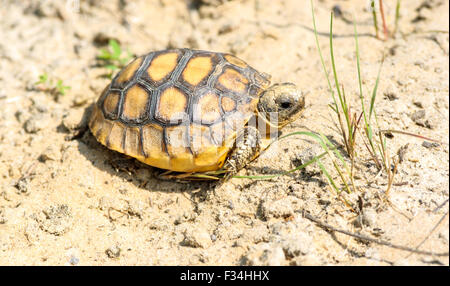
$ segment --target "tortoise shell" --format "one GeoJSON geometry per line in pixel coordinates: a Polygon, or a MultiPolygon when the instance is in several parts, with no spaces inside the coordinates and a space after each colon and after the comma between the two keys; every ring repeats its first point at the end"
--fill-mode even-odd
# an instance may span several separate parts
{"type": "Polygon", "coordinates": [[[269,76],[258,72],[234,55],[187,49],[173,49],[154,52],[136,58],[123,69],[118,74],[104,90],[95,105],[89,122],[89,126],[93,134],[99,142],[111,149],[136,158],[149,165],[178,172],[201,172],[220,169],[233,146],[237,133],[244,128],[250,118],[255,114],[260,93],[270,85],[269,76]]]}

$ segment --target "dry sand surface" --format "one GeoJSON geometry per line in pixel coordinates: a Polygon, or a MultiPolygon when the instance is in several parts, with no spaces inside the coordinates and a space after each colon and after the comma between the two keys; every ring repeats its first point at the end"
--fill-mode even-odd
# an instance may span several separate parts
{"type": "MultiPolygon", "coordinates": [[[[282,130],[286,133],[297,131],[321,132],[341,148],[343,141],[336,128],[336,117],[328,106],[331,100],[315,42],[309,1],[238,0],[66,1],[24,1],[0,0],[0,208],[0,265],[450,265],[448,256],[415,254],[325,230],[301,214],[306,212],[337,228],[420,250],[442,253],[449,250],[448,198],[449,194],[449,1],[403,0],[397,34],[386,41],[375,38],[368,1],[315,1],[315,12],[320,43],[327,67],[331,67],[328,35],[331,9],[339,4],[339,13],[334,21],[334,46],[339,78],[355,111],[360,112],[359,93],[352,19],[356,19],[361,56],[361,72],[367,105],[383,54],[385,55],[376,101],[380,129],[393,129],[421,135],[445,143],[440,145],[421,138],[395,133],[385,140],[393,160],[401,156],[394,182],[386,198],[387,180],[386,172],[378,172],[361,141],[355,180],[358,190],[346,196],[349,207],[331,190],[319,167],[312,165],[302,171],[270,180],[232,179],[221,184],[207,182],[181,183],[156,179],[158,170],[107,149],[98,143],[89,132],[76,134],[87,125],[83,116],[110,80],[104,76],[109,71],[95,59],[111,38],[136,55],[174,47],[181,47],[233,53],[260,71],[271,74],[273,82],[294,81],[307,95],[307,108],[300,118],[282,130]],[[45,73],[71,87],[64,95],[56,97],[50,92],[37,88],[35,82],[45,73]]],[[[277,143],[238,175],[272,174],[290,169],[322,152],[316,141],[304,136],[291,136],[277,143]]],[[[384,0],[384,6],[389,29],[394,29],[395,0],[384,0]]],[[[323,162],[335,178],[331,161],[324,157],[323,162]]]]}

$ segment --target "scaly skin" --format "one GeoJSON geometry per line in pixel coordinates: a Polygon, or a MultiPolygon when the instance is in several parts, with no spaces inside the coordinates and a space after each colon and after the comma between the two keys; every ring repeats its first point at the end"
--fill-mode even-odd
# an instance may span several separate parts
{"type": "Polygon", "coordinates": [[[241,134],[236,138],[235,147],[230,153],[228,158],[223,167],[224,169],[228,171],[224,179],[234,176],[237,172],[243,168],[253,160],[260,154],[261,150],[261,137],[260,133],[257,128],[250,126],[246,126],[241,134]]]}

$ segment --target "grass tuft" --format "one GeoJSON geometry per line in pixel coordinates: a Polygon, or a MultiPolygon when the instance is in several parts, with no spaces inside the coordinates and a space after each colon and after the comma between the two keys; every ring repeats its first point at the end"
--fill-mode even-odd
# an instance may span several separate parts
{"type": "Polygon", "coordinates": [[[108,75],[109,78],[112,78],[113,72],[117,70],[122,69],[134,56],[128,51],[124,55],[123,49],[116,40],[110,38],[107,49],[100,49],[100,53],[96,58],[101,61],[101,65],[110,70],[111,71],[108,75]]]}
{"type": "Polygon", "coordinates": [[[65,95],[67,91],[71,89],[71,87],[66,85],[64,85],[63,80],[54,78],[49,76],[47,73],[42,73],[44,74],[39,75],[39,80],[34,83],[34,84],[38,90],[42,91],[47,92],[55,97],[56,100],[58,100],[60,96],[61,96],[65,95]]]}
{"type": "MultiPolygon", "coordinates": [[[[348,165],[336,148],[333,156],[339,160],[332,159],[333,166],[337,173],[341,183],[342,189],[349,193],[359,190],[355,183],[355,171],[358,161],[365,160],[356,151],[362,145],[366,146],[371,158],[380,171],[385,172],[388,180],[388,186],[385,193],[387,195],[393,183],[398,161],[393,161],[389,154],[385,139],[379,127],[375,106],[382,65],[384,58],[381,61],[376,80],[371,93],[369,109],[367,110],[365,103],[366,99],[363,92],[360,63],[360,54],[357,28],[354,21],[354,32],[357,72],[360,102],[360,113],[353,112],[345,93],[344,86],[339,83],[337,70],[334,57],[333,36],[333,13],[331,13],[330,22],[330,53],[331,63],[335,86],[332,88],[328,73],[319,44],[317,30],[315,22],[313,1],[311,0],[312,16],[316,43],[325,76],[327,80],[330,93],[332,100],[331,109],[336,116],[339,124],[338,129],[341,135],[347,155],[350,160],[348,165]],[[357,135],[360,130],[360,125],[361,119],[364,123],[361,139],[357,139],[357,135]],[[391,169],[391,161],[395,166],[391,169]]],[[[337,184],[329,179],[330,176],[324,172],[332,188],[336,189],[337,184]]],[[[322,146],[326,151],[328,147],[333,147],[332,143],[328,141],[326,146],[322,146]]],[[[375,7],[374,0],[370,3],[375,7]]],[[[376,15],[374,14],[374,21],[376,21],[376,15]]],[[[327,152],[331,157],[331,153],[327,152]]]]}
{"type": "Polygon", "coordinates": [[[333,12],[331,12],[329,45],[334,87],[328,73],[319,43],[312,0],[311,5],[315,39],[322,66],[327,82],[332,102],[329,106],[338,119],[339,125],[339,131],[342,137],[347,157],[343,156],[338,149],[327,137],[320,133],[308,132],[295,132],[282,136],[278,140],[295,135],[306,136],[313,139],[320,145],[324,152],[298,167],[278,174],[259,176],[234,176],[234,178],[242,178],[258,180],[267,180],[290,174],[302,169],[311,164],[317,164],[326,179],[331,190],[352,210],[358,209],[345,199],[343,193],[351,193],[359,190],[355,182],[356,162],[363,159],[356,151],[363,141],[372,159],[380,170],[386,173],[388,180],[387,195],[393,183],[397,165],[391,170],[391,159],[385,141],[379,128],[375,105],[378,86],[381,73],[381,64],[378,71],[377,78],[371,93],[369,109],[365,108],[365,97],[363,91],[360,64],[360,55],[356,25],[354,24],[356,60],[361,107],[361,112],[352,112],[353,108],[349,104],[346,95],[344,86],[340,84],[334,55],[333,38],[333,12]],[[322,159],[326,156],[331,162],[335,175],[323,164],[322,159]],[[364,132],[361,140],[357,141],[357,136],[362,120],[364,124],[364,132]],[[376,129],[373,125],[374,120],[377,124],[376,129]]]}
{"type": "MultiPolygon", "coordinates": [[[[353,211],[358,210],[345,198],[345,194],[358,192],[360,187],[355,182],[356,173],[366,171],[361,168],[367,160],[373,161],[378,170],[379,174],[384,174],[388,183],[384,193],[387,198],[393,185],[398,166],[398,158],[391,157],[384,134],[388,131],[380,129],[376,108],[377,93],[384,60],[384,56],[382,57],[374,85],[367,97],[363,91],[361,72],[360,53],[357,28],[354,20],[354,35],[359,96],[360,106],[352,107],[346,95],[344,86],[340,83],[334,54],[333,37],[333,11],[330,16],[330,34],[329,39],[331,66],[333,79],[330,78],[319,43],[314,11],[313,0],[311,0],[311,7],[315,39],[321,63],[328,86],[330,96],[332,101],[329,107],[338,120],[338,129],[345,147],[345,157],[339,150],[327,137],[320,133],[301,131],[281,136],[278,140],[295,135],[306,136],[313,139],[320,145],[324,152],[316,156],[309,161],[293,169],[272,175],[242,176],[237,175],[233,178],[243,178],[257,180],[268,180],[293,173],[313,164],[317,164],[328,183],[328,187],[353,211]],[[322,163],[325,158],[331,161],[331,168],[322,163]]],[[[205,178],[220,177],[227,173],[223,171],[211,172],[201,175],[205,178]]],[[[371,1],[371,5],[375,9],[375,1],[371,1]]],[[[374,20],[376,25],[376,14],[374,9],[374,20]]],[[[390,131],[405,134],[401,131],[389,130],[390,131]]],[[[400,5],[398,0],[397,5],[398,10],[400,5]]],[[[384,23],[384,16],[381,17],[384,23]]]]}

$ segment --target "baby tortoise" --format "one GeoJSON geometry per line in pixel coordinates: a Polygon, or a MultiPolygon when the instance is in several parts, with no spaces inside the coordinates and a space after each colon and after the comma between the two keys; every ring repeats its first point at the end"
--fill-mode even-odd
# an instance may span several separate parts
{"type": "Polygon", "coordinates": [[[297,119],[305,104],[305,98],[292,82],[270,85],[270,76],[264,73],[260,73],[235,56],[228,54],[186,49],[173,49],[153,52],[135,59],[122,70],[104,90],[96,103],[89,121],[90,130],[99,142],[111,149],[133,157],[149,165],[168,170],[167,174],[177,172],[176,178],[193,178],[219,170],[228,177],[234,174],[258,156],[270,144],[272,135],[285,125],[297,119]]]}

